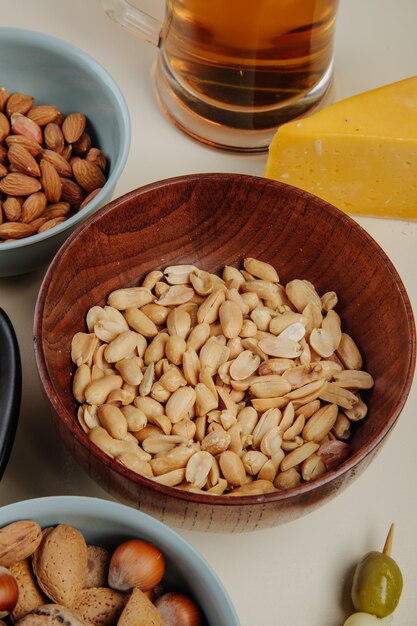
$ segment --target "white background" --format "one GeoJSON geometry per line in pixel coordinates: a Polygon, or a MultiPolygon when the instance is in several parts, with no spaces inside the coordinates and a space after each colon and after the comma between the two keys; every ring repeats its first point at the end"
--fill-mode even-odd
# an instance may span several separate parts
{"type": "MultiPolygon", "coordinates": [[[[396,522],[394,554],[404,573],[404,592],[393,621],[396,626],[411,626],[417,623],[417,552],[416,529],[417,503],[416,492],[417,454],[416,385],[396,427],[377,459],[355,483],[323,508],[288,525],[244,535],[218,535],[181,532],[212,564],[227,588],[244,626],[340,626],[351,608],[346,592],[354,564],[368,550],[381,548],[390,523],[396,522]]],[[[125,95],[132,119],[132,145],[128,162],[116,190],[116,196],[152,181],[185,173],[215,171],[262,174],[267,155],[247,156],[216,151],[198,144],[170,125],[155,105],[150,79],[156,49],[130,35],[107,18],[97,0],[0,0],[0,25],[29,28],[55,35],[74,44],[94,56],[113,76],[125,95]]],[[[0,505],[32,497],[58,494],[75,494],[107,497],[68,456],[57,437],[41,397],[33,353],[32,326],[34,306],[44,270],[20,277],[0,280],[0,304],[13,320],[20,344],[24,368],[24,390],[20,424],[11,460],[0,488],[0,505]]],[[[342,0],[336,35],[335,98],[339,99],[377,86],[417,74],[417,2],[413,0],[342,0]]],[[[417,301],[417,223],[365,218],[357,220],[378,241],[393,261],[403,279],[415,309],[417,301]]],[[[147,9],[161,16],[164,4],[159,0],[147,0],[147,9]]]]}

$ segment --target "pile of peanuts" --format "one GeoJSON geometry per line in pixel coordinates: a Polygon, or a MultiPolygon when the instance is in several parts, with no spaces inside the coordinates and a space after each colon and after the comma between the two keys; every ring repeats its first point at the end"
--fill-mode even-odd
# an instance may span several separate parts
{"type": "Polygon", "coordinates": [[[350,453],[349,439],[351,423],[363,419],[368,412],[359,392],[373,387],[373,376],[362,370],[363,360],[355,341],[342,330],[341,319],[334,309],[338,297],[332,290],[320,296],[309,280],[295,279],[282,286],[274,266],[261,260],[245,258],[242,270],[226,265],[220,277],[191,265],[178,265],[150,272],[139,286],[122,288],[110,293],[105,306],[94,306],[86,313],[87,332],[80,331],[72,338],[71,357],[77,367],[73,379],[73,394],[79,404],[78,421],[92,442],[108,455],[132,471],[158,483],[188,491],[216,495],[256,495],[291,488],[304,481],[311,481],[344,461],[350,453]]]}

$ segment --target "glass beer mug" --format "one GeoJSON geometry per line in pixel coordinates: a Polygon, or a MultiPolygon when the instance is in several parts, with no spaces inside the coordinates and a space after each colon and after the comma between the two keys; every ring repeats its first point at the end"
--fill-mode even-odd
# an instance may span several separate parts
{"type": "Polygon", "coordinates": [[[175,125],[199,140],[220,148],[250,152],[266,150],[278,126],[284,122],[304,114],[322,101],[330,86],[333,66],[333,45],[336,15],[339,0],[167,0],[163,23],[134,7],[126,0],[101,0],[107,14],[122,25],[160,48],[154,72],[154,82],[158,101],[162,109],[175,125]]]}

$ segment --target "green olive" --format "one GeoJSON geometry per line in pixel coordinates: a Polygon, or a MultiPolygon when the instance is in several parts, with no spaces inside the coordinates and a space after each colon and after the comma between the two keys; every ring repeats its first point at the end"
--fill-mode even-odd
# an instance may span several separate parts
{"type": "Polygon", "coordinates": [[[396,562],[389,555],[374,551],[367,554],[358,564],[354,574],[352,588],[352,600],[356,611],[360,611],[376,615],[378,617],[382,618],[391,614],[397,606],[400,598],[403,586],[403,581],[400,569],[396,562]]]}

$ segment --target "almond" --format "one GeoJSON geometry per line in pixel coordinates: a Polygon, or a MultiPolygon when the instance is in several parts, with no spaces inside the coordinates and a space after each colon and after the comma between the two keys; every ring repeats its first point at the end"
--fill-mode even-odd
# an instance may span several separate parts
{"type": "Polygon", "coordinates": [[[48,219],[52,219],[56,217],[60,217],[67,216],[70,211],[70,205],[68,202],[64,202],[60,201],[60,202],[49,204],[46,209],[43,215],[48,219]]]}
{"type": "Polygon", "coordinates": [[[63,134],[60,127],[55,123],[53,122],[46,125],[44,129],[44,137],[47,148],[56,152],[62,153],[64,146],[65,142],[63,134]]]}
{"type": "Polygon", "coordinates": [[[100,192],[102,188],[100,187],[99,187],[88,194],[85,198],[81,204],[79,208],[82,209],[90,202],[93,200],[96,195],[100,192]]]}
{"type": "Polygon", "coordinates": [[[30,152],[22,145],[15,143],[10,146],[8,153],[8,159],[15,169],[29,176],[39,177],[41,173],[37,162],[30,152]]]}
{"type": "Polygon", "coordinates": [[[17,582],[19,590],[18,601],[12,612],[12,618],[14,623],[31,611],[45,604],[47,600],[38,587],[32,570],[30,558],[27,558],[20,561],[9,568],[11,573],[15,578],[17,582]]]}
{"type": "Polygon", "coordinates": [[[42,154],[42,158],[52,164],[59,175],[69,179],[72,175],[72,171],[71,167],[69,163],[62,155],[57,152],[53,150],[45,149],[42,154]]]}
{"type": "Polygon", "coordinates": [[[73,149],[76,154],[83,154],[87,152],[91,147],[91,139],[88,133],[84,132],[83,132],[77,141],[73,143],[73,149]]]}
{"type": "Polygon", "coordinates": [[[37,232],[41,233],[42,232],[49,230],[59,224],[63,223],[67,219],[64,215],[60,217],[56,217],[46,221],[39,227],[37,232]]]}
{"type": "Polygon", "coordinates": [[[4,87],[0,86],[0,111],[4,111],[8,99],[10,95],[9,93],[4,87]]]}
{"type": "Polygon", "coordinates": [[[72,160],[72,169],[77,182],[84,189],[88,192],[91,192],[100,187],[103,187],[106,181],[105,177],[101,169],[94,163],[77,157],[72,160]]]}
{"type": "Polygon", "coordinates": [[[29,195],[38,191],[41,189],[41,183],[36,179],[21,173],[14,172],[9,174],[0,181],[0,190],[8,195],[15,196],[24,196],[29,195]]]}
{"type": "Polygon", "coordinates": [[[9,148],[14,144],[20,145],[26,148],[32,156],[36,157],[42,152],[42,148],[39,143],[22,135],[10,135],[5,139],[6,143],[9,148]]]}
{"type": "Polygon", "coordinates": [[[35,229],[36,227],[36,232],[39,232],[39,230],[48,220],[42,214],[42,216],[32,221],[31,224],[35,229]]]}
{"type": "Polygon", "coordinates": [[[81,533],[76,529],[70,526],[62,524],[55,527],[45,534],[39,546],[33,555],[32,561],[34,573],[43,592],[53,601],[68,607],[72,607],[83,588],[87,566],[87,545],[81,533]]]}
{"type": "MultiPolygon", "coordinates": [[[[69,203],[73,208],[78,209],[83,201],[85,196],[83,189],[75,182],[69,179],[62,177],[59,179],[61,180],[62,188],[61,200],[69,203]]],[[[0,184],[0,190],[1,188],[1,182],[0,184]]]]}
{"type": "Polygon", "coordinates": [[[58,108],[53,105],[39,105],[31,108],[27,113],[27,117],[35,122],[40,126],[44,126],[55,121],[60,113],[58,108]]]}
{"type": "Polygon", "coordinates": [[[81,136],[85,129],[86,123],[86,116],[82,113],[76,112],[74,113],[70,113],[65,119],[62,126],[62,131],[66,141],[71,144],[77,141],[81,136]]]}
{"type": "Polygon", "coordinates": [[[24,202],[22,206],[22,215],[21,217],[22,223],[28,224],[40,217],[44,211],[46,207],[47,203],[47,199],[45,193],[41,192],[37,192],[28,196],[24,202]]]}
{"type": "Polygon", "coordinates": [[[24,115],[20,113],[13,113],[10,118],[11,122],[11,126],[13,133],[24,136],[35,141],[40,144],[42,143],[42,133],[41,129],[35,122],[24,115]]]}
{"type": "Polygon", "coordinates": [[[161,615],[155,606],[143,591],[142,591],[137,587],[133,589],[129,599],[119,618],[118,626],[146,626],[150,625],[155,626],[164,626],[165,622],[161,615]]]}
{"type": "Polygon", "coordinates": [[[70,144],[65,144],[63,149],[61,153],[64,158],[68,161],[70,160],[72,153],[72,145],[70,144]]]}
{"type": "Polygon", "coordinates": [[[96,164],[104,172],[107,166],[107,160],[105,156],[102,151],[97,148],[91,148],[88,152],[86,157],[87,161],[89,161],[96,164]]]}
{"type": "Polygon", "coordinates": [[[42,159],[40,163],[41,175],[41,181],[43,189],[47,198],[48,202],[55,203],[59,201],[61,197],[62,189],[62,185],[61,180],[58,173],[52,164],[46,160],[42,159]]]}
{"type": "Polygon", "coordinates": [[[2,208],[5,218],[10,222],[14,222],[20,220],[22,211],[21,204],[17,198],[10,196],[3,202],[2,208]]]}
{"type": "MultiPolygon", "coordinates": [[[[27,520],[21,520],[7,525],[0,529],[0,566],[9,567],[15,563],[28,557],[36,550],[41,540],[41,528],[35,521],[27,520]]],[[[26,225],[18,224],[21,226],[26,227],[26,225]]]]}
{"type": "Polygon", "coordinates": [[[8,119],[7,118],[4,114],[0,112],[0,142],[4,140],[6,138],[10,131],[10,124],[8,119]]]}
{"type": "Polygon", "coordinates": [[[33,105],[34,99],[32,96],[26,94],[20,93],[13,93],[8,99],[6,106],[6,112],[9,117],[14,113],[26,114],[33,105]]]}
{"type": "Polygon", "coordinates": [[[114,590],[107,587],[98,587],[94,588],[83,589],[76,599],[74,610],[79,617],[87,624],[98,624],[101,626],[110,626],[116,623],[128,599],[129,595],[114,590]]]}
{"type": "Polygon", "coordinates": [[[6,222],[0,225],[0,239],[19,239],[30,236],[36,233],[38,231],[30,224],[25,224],[21,222],[6,222]]]}
{"type": "Polygon", "coordinates": [[[2,164],[0,164],[0,178],[1,178],[5,177],[8,173],[8,170],[6,166],[2,164]]]}

